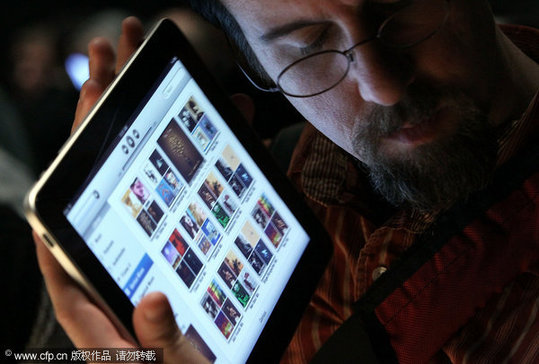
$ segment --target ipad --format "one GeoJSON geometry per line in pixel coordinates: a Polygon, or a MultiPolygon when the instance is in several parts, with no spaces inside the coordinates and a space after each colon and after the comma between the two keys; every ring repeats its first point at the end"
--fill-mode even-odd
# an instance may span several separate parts
{"type": "Polygon", "coordinates": [[[27,219],[65,269],[86,289],[126,336],[134,337],[131,319],[133,308],[150,291],[161,291],[167,295],[180,328],[185,335],[212,363],[277,362],[288,344],[332,253],[327,235],[260,141],[209,74],[184,37],[171,21],[164,19],[148,35],[145,41],[105,92],[79,128],[64,145],[55,160],[28,194],[26,204],[27,219]]]}

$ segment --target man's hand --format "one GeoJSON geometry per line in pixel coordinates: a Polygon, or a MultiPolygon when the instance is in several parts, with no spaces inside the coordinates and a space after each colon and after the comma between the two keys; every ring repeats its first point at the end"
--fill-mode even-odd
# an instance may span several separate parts
{"type": "Polygon", "coordinates": [[[130,56],[142,42],[144,34],[143,26],[137,18],[133,17],[128,17],[122,23],[122,32],[118,43],[116,56],[112,45],[104,38],[96,38],[91,41],[89,45],[89,78],[82,86],[77,107],[74,121],[72,131],[77,128],[106,88],[111,82],[130,56]]]}
{"type": "Polygon", "coordinates": [[[108,317],[89,299],[76,282],[71,279],[41,241],[38,236],[34,234],[39,264],[58,320],[76,347],[83,348],[135,348],[140,346],[144,348],[163,348],[165,363],[208,363],[207,359],[195,349],[187,339],[181,333],[175,322],[172,310],[166,297],[162,293],[156,292],[146,295],[135,309],[133,316],[133,323],[139,344],[123,338],[108,317]]]}
{"type": "MultiPolygon", "coordinates": [[[[91,301],[76,282],[71,279],[40,240],[34,233],[39,264],[59,322],[63,327],[75,346],[82,348],[110,348],[143,347],[164,348],[165,363],[207,363],[206,358],[196,350],[182,334],[176,325],[171,308],[166,297],[160,293],[151,293],[144,297],[134,311],[133,323],[139,344],[122,337],[114,325],[99,307],[91,301]]],[[[141,23],[137,18],[129,17],[122,22],[122,34],[118,44],[117,57],[111,44],[103,38],[96,38],[89,44],[90,66],[90,77],[82,87],[74,121],[72,131],[76,129],[121,68],[143,40],[144,31],[141,23]]]]}

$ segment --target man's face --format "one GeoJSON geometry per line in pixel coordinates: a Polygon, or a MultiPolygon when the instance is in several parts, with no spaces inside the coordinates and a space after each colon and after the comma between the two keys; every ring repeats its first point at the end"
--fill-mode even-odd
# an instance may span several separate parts
{"type": "MultiPolygon", "coordinates": [[[[494,90],[499,90],[497,70],[501,68],[492,19],[486,2],[481,0],[454,0],[449,2],[449,16],[443,27],[434,36],[415,46],[404,50],[390,49],[374,41],[354,49],[354,61],[346,78],[336,87],[320,95],[307,98],[288,98],[291,102],[313,125],[346,151],[370,167],[375,184],[391,200],[397,203],[412,199],[401,195],[420,193],[431,188],[430,196],[420,203],[421,207],[446,204],[459,196],[443,197],[451,194],[461,195],[483,183],[495,160],[495,142],[491,126],[502,121],[490,117],[494,112],[494,90]],[[479,168],[481,176],[462,178],[462,174],[479,168]],[[452,184],[458,183],[447,179],[461,179],[463,185],[451,192],[452,184]],[[413,185],[404,187],[395,185],[401,183],[413,185]],[[477,158],[477,152],[486,154],[477,158]]],[[[377,27],[369,27],[369,17],[363,0],[274,0],[270,2],[258,0],[225,1],[225,5],[238,22],[260,62],[271,78],[275,79],[286,66],[308,53],[329,49],[344,50],[376,33],[377,27]]],[[[392,0],[376,0],[369,3],[391,4],[399,2],[392,0]]]]}

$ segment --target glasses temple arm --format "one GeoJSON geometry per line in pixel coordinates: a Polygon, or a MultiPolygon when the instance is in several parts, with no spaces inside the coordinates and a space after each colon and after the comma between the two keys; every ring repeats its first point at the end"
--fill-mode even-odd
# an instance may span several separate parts
{"type": "Polygon", "coordinates": [[[240,64],[237,63],[238,68],[240,69],[243,74],[255,88],[261,91],[266,92],[270,92],[274,93],[277,92],[281,92],[281,89],[277,87],[273,87],[265,88],[263,87],[258,85],[249,75],[240,64]]]}

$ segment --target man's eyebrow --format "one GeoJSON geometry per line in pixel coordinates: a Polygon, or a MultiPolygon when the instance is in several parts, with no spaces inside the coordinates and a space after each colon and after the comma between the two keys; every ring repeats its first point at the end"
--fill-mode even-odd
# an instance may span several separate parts
{"type": "Polygon", "coordinates": [[[284,25],[278,26],[272,29],[265,33],[261,36],[259,38],[262,42],[267,43],[291,33],[296,30],[306,27],[326,23],[323,21],[316,21],[302,20],[298,20],[284,25]]]}

